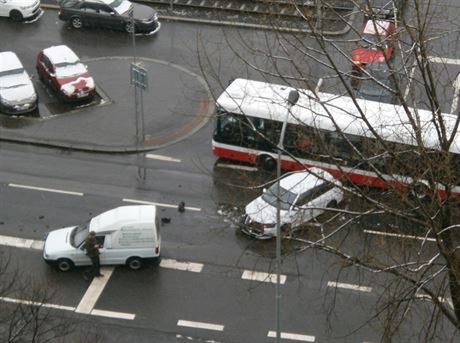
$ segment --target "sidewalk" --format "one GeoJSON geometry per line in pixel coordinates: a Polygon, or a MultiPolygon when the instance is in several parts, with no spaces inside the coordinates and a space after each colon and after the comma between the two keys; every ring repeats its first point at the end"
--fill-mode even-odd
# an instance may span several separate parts
{"type": "MultiPolygon", "coordinates": [[[[104,98],[103,103],[94,106],[79,108],[67,113],[55,115],[47,115],[43,118],[0,116],[0,139],[6,141],[22,142],[50,146],[102,152],[129,152],[150,150],[173,143],[194,133],[207,123],[214,109],[213,102],[206,84],[201,77],[179,66],[162,61],[143,58],[137,59],[149,73],[149,88],[143,92],[144,124],[145,139],[141,147],[136,141],[136,121],[134,97],[134,88],[130,83],[130,66],[132,59],[124,56],[84,60],[95,79],[98,91],[104,98]]],[[[40,103],[40,115],[51,113],[50,109],[52,104],[40,103]]]]}

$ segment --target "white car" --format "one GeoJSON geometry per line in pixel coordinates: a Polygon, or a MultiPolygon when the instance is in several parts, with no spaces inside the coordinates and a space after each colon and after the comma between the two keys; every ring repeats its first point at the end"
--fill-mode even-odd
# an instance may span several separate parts
{"type": "Polygon", "coordinates": [[[38,98],[34,87],[29,75],[25,69],[17,56],[14,52],[8,51],[6,52],[0,52],[0,112],[13,115],[23,114],[35,110],[37,106],[38,98]]]}
{"type": "Polygon", "coordinates": [[[8,17],[15,21],[23,21],[32,22],[38,20],[42,16],[44,12],[40,9],[40,0],[0,0],[0,16],[8,17]]]}
{"type": "MultiPolygon", "coordinates": [[[[323,213],[325,209],[337,206],[343,200],[343,192],[341,183],[330,174],[322,169],[316,168],[311,168],[304,171],[291,173],[281,178],[279,182],[280,186],[280,224],[282,232],[290,231],[309,221],[323,213]]],[[[245,212],[241,228],[244,233],[259,239],[267,239],[276,236],[278,182],[276,182],[269,188],[264,190],[263,194],[248,204],[245,208],[245,212]]]]}

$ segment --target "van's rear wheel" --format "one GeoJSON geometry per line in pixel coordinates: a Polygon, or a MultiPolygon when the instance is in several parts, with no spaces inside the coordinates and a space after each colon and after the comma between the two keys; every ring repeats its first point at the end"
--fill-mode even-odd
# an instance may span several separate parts
{"type": "Polygon", "coordinates": [[[131,257],[127,260],[126,265],[132,270],[138,270],[142,268],[143,264],[142,259],[139,257],[131,257]]]}
{"type": "Polygon", "coordinates": [[[72,261],[68,259],[59,259],[57,262],[57,269],[62,272],[67,272],[73,268],[73,266],[74,266],[72,261]]]}

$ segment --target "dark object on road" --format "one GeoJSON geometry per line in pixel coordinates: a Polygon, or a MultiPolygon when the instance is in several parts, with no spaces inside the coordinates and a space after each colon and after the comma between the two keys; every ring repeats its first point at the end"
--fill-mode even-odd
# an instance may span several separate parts
{"type": "Polygon", "coordinates": [[[185,202],[183,201],[181,201],[178,206],[178,211],[182,213],[183,212],[185,212],[185,202]]]}
{"type": "Polygon", "coordinates": [[[61,0],[57,2],[60,4],[59,19],[66,21],[75,29],[80,29],[84,26],[93,27],[100,27],[126,31],[129,33],[133,31],[133,24],[130,17],[130,13],[133,12],[135,32],[140,33],[152,34],[157,33],[161,26],[158,20],[157,12],[150,7],[138,4],[134,4],[127,0],[61,0]]]}
{"type": "Polygon", "coordinates": [[[100,272],[100,260],[99,256],[100,254],[99,249],[100,247],[98,243],[96,238],[96,234],[94,231],[90,231],[89,235],[88,236],[85,241],[85,243],[86,255],[91,259],[92,265],[91,269],[88,272],[89,275],[95,277],[99,277],[103,276],[100,272]]]}
{"type": "Polygon", "coordinates": [[[171,221],[171,219],[166,217],[162,217],[161,219],[161,223],[164,224],[170,223],[171,221]]]}

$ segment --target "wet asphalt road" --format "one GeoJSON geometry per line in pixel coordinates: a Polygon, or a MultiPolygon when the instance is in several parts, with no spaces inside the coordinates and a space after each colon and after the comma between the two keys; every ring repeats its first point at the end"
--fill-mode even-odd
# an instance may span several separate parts
{"type": "MultiPolygon", "coordinates": [[[[196,133],[154,152],[175,160],[150,159],[142,155],[117,155],[93,154],[0,142],[0,234],[37,240],[42,240],[47,230],[77,223],[105,210],[126,203],[123,199],[155,201],[172,207],[161,206],[161,216],[171,218],[171,223],[162,227],[164,259],[204,264],[200,273],[151,266],[134,274],[121,267],[117,267],[94,307],[99,310],[136,314],[134,320],[124,320],[91,315],[75,314],[73,318],[81,328],[96,330],[94,324],[107,342],[202,342],[208,340],[239,343],[268,342],[268,332],[275,329],[274,284],[245,280],[241,276],[247,270],[273,273],[274,242],[256,242],[240,235],[227,214],[234,211],[226,205],[241,205],[259,193],[261,189],[249,192],[236,191],[222,182],[257,185],[273,176],[215,168],[215,160],[210,151],[212,124],[208,123],[196,133]],[[181,320],[210,323],[223,326],[223,331],[192,328],[177,325],[181,320]],[[83,196],[76,196],[12,187],[17,184],[79,192],[83,196]],[[200,210],[187,210],[182,215],[174,207],[180,201],[185,201],[186,205],[200,210]],[[146,181],[138,179],[138,165],[146,167],[146,181]]],[[[328,287],[328,281],[335,281],[339,267],[330,256],[309,251],[298,254],[293,252],[284,258],[282,269],[288,280],[283,287],[282,331],[315,337],[317,342],[353,342],[376,341],[378,329],[370,324],[347,336],[342,336],[365,320],[377,301],[375,292],[340,290],[334,295],[328,287]],[[328,311],[334,302],[333,319],[328,311]]],[[[16,51],[28,69],[33,70],[35,53],[40,49],[58,43],[70,44],[85,59],[113,56],[131,56],[132,48],[129,37],[115,32],[71,31],[57,20],[54,12],[49,11],[36,26],[19,26],[0,19],[0,34],[3,49],[16,51]]],[[[139,39],[136,48],[138,56],[169,61],[198,73],[195,42],[198,33],[203,34],[223,59],[221,70],[224,79],[238,73],[237,63],[233,63],[228,55],[219,30],[215,28],[167,22],[158,36],[139,39]]],[[[43,282],[56,293],[51,302],[71,307],[78,305],[88,287],[79,270],[66,274],[58,273],[44,265],[39,249],[2,248],[14,258],[13,268],[18,266],[25,272],[43,282]]],[[[348,270],[340,281],[365,285],[379,285],[379,280],[360,278],[356,271],[348,270]]],[[[406,342],[416,341],[409,326],[406,342]]],[[[355,232],[355,241],[363,241],[363,233],[355,232]]],[[[306,232],[314,238],[315,230],[306,232]]]]}

